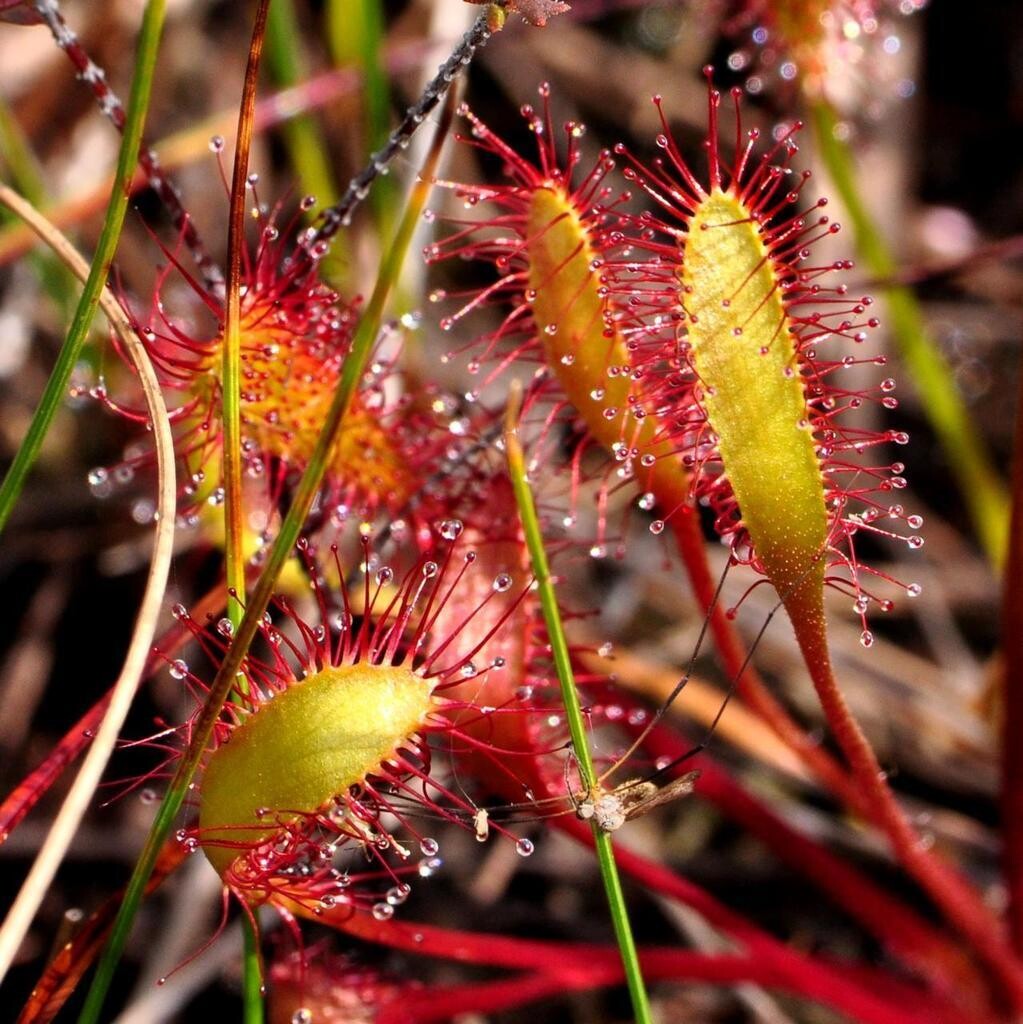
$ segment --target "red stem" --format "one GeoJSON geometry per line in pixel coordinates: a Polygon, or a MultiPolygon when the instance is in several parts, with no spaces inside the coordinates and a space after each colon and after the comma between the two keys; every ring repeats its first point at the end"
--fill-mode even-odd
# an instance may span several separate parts
{"type": "Polygon", "coordinates": [[[0,805],[0,844],[6,841],[15,828],[33,808],[63,772],[90,743],[93,735],[105,715],[111,692],[109,691],[75,723],[40,765],[27,775],[8,795],[0,805]]]}
{"type": "MultiPolygon", "coordinates": [[[[924,976],[936,992],[978,1013],[991,1011],[986,1004],[986,986],[965,954],[919,915],[827,849],[797,831],[738,784],[717,764],[701,757],[698,794],[769,846],[778,858],[814,883],[853,918],[869,930],[916,972],[924,976]]],[[[645,741],[645,749],[654,757],[679,758],[688,746],[668,728],[660,727],[645,741]]],[[[680,764],[674,774],[682,774],[691,766],[680,764]]]]}
{"type": "MultiPolygon", "coordinates": [[[[786,985],[804,992],[813,991],[817,993],[814,997],[859,1019],[874,1019],[875,1011],[885,1016],[891,1011],[844,974],[842,970],[807,957],[787,947],[735,912],[728,909],[703,890],[659,864],[616,843],[616,858],[622,871],[651,890],[677,900],[695,909],[713,925],[726,931],[745,945],[749,953],[760,960],[776,965],[786,978],[786,985]]],[[[592,832],[582,821],[564,817],[555,820],[555,825],[585,845],[592,845],[592,832]]]]}
{"type": "Polygon", "coordinates": [[[1011,937],[1017,953],[1023,954],[1023,741],[1023,592],[1023,368],[1021,368],[1018,389],[1012,483],[1012,511],[1008,554],[1004,582],[1002,634],[1003,638],[1004,678],[1003,694],[1004,708],[1001,745],[1002,769],[1001,805],[1003,846],[1003,869],[1009,898],[1008,919],[1011,937]]]}
{"type": "MultiPolygon", "coordinates": [[[[88,746],[96,729],[104,716],[110,695],[108,690],[67,732],[41,764],[10,792],[0,805],[0,845],[7,840],[11,833],[80,753],[88,746]]],[[[182,623],[176,621],[156,643],[155,648],[165,657],[175,653],[191,635],[182,623]]],[[[207,593],[196,606],[195,615],[200,621],[208,614],[215,614],[223,604],[224,597],[222,581],[207,593]]],[[[146,676],[155,670],[160,660],[155,653],[149,657],[145,671],[146,676]]]]}
{"type": "MultiPolygon", "coordinates": [[[[845,969],[806,959],[797,972],[788,961],[799,957],[773,957],[751,947],[748,956],[731,955],[715,956],[671,949],[640,949],[644,976],[652,980],[703,980],[721,983],[749,982],[785,990],[850,1014],[856,1019],[877,1024],[965,1020],[940,1001],[931,1001],[919,990],[888,979],[882,983],[873,971],[863,969],[863,984],[850,982],[843,976],[845,969]],[[873,992],[879,984],[886,989],[886,1000],[876,999],[873,992]]],[[[316,919],[365,940],[416,953],[443,957],[473,964],[535,970],[548,978],[554,987],[548,988],[537,983],[533,999],[570,987],[586,988],[617,983],[623,978],[617,948],[592,944],[519,939],[490,934],[452,930],[414,922],[379,922],[364,914],[353,914],[342,909],[319,914],[316,919]]],[[[510,987],[522,982],[521,977],[504,983],[510,987]]]]}
{"type": "MultiPolygon", "coordinates": [[[[552,973],[541,972],[490,982],[414,991],[402,994],[400,1008],[396,1005],[382,1009],[375,1019],[377,1024],[431,1024],[449,1020],[461,1013],[491,1014],[576,990],[588,990],[622,983],[622,970],[613,964],[578,964],[552,973]]],[[[662,970],[643,959],[644,975],[649,980],[705,982],[719,985],[750,983],[768,988],[785,989],[786,985],[770,967],[745,957],[719,956],[682,952],[675,954],[675,963],[662,970]]],[[[891,1009],[886,1013],[862,1019],[877,1021],[909,1021],[913,1018],[891,1009]]],[[[792,990],[792,994],[813,998],[809,993],[792,990]]],[[[928,1023],[932,1024],[940,1018],[927,1016],[928,1023]]]]}
{"type": "MultiPolygon", "coordinates": [[[[74,992],[80,980],[102,949],[123,894],[123,890],[109,899],[80,926],[71,940],[61,947],[49,962],[17,1019],[17,1024],[47,1024],[54,1019],[74,992]]],[[[165,844],[146,889],[147,896],[155,891],[186,859],[188,852],[183,844],[173,840],[165,844]]]]}
{"type": "MultiPolygon", "coordinates": [[[[813,592],[805,588],[787,602],[789,615],[825,716],[851,770],[852,779],[792,721],[757,678],[747,670],[739,680],[740,691],[749,704],[757,709],[829,788],[885,833],[902,865],[919,882],[947,917],[969,940],[979,958],[988,966],[1014,1009],[1023,1011],[1023,964],[1013,956],[1003,940],[1004,930],[998,920],[956,873],[929,852],[897,804],[872,749],[848,709],[833,674],[828,649],[823,607],[797,608],[802,597],[813,592]]],[[[705,546],[695,510],[687,506],[672,518],[678,544],[699,602],[708,609],[716,589],[707,565],[705,546]]],[[[716,608],[711,617],[711,627],[727,670],[736,676],[745,656],[722,608],[716,608]]]]}
{"type": "Polygon", "coordinates": [[[221,450],[224,497],[224,541],[226,574],[229,591],[228,612],[232,625],[239,625],[246,597],[245,588],[243,468],[241,403],[242,385],[242,331],[241,290],[246,214],[249,203],[248,188],[248,168],[254,127],[256,87],[268,16],[269,0],[258,0],[239,111],[230,195],[227,246],[227,276],[224,316],[222,327],[221,387],[221,450]]]}
{"type": "Polygon", "coordinates": [[[606,969],[600,972],[594,971],[588,976],[581,972],[570,976],[543,974],[522,975],[496,981],[439,988],[413,989],[402,993],[398,1000],[377,1010],[374,1019],[375,1024],[429,1024],[449,1021],[463,1014],[491,1014],[529,1004],[574,989],[595,987],[607,983],[603,979],[610,972],[606,969]]]}
{"type": "Polygon", "coordinates": [[[745,665],[747,652],[720,602],[711,609],[717,587],[708,565],[706,547],[697,510],[687,503],[670,518],[679,551],[698,602],[706,614],[710,614],[710,629],[722,663],[729,677],[738,680],[738,691],[746,702],[794,752],[825,788],[867,820],[873,819],[870,806],[844,768],[797,724],[774,697],[752,665],[745,665]]]}
{"type": "Polygon", "coordinates": [[[1012,1009],[1018,1013],[1023,1011],[1023,965],[1007,946],[1004,926],[955,870],[929,851],[900,808],[872,749],[850,711],[834,677],[827,644],[822,607],[802,609],[790,608],[790,617],[826,719],[864,795],[873,808],[872,818],[888,837],[894,852],[908,873],[912,875],[947,917],[970,942],[975,952],[999,984],[1012,1009]]]}

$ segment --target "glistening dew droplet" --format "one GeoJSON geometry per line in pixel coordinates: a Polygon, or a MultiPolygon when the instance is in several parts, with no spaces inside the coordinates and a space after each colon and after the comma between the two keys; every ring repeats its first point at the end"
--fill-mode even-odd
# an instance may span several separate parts
{"type": "MultiPolygon", "coordinates": [[[[876,403],[895,386],[889,377],[878,387],[851,394],[832,381],[838,369],[862,361],[841,351],[843,344],[860,344],[877,319],[865,315],[871,299],[851,296],[842,284],[830,284],[828,275],[847,266],[845,260],[817,267],[811,263],[814,241],[837,230],[825,215],[796,210],[808,173],[796,176],[790,168],[798,124],[786,128],[758,155],[758,131],[749,131],[730,164],[718,150],[718,92],[709,89],[708,173],[705,180],[687,164],[670,134],[661,106],[663,162],[650,171],[619,146],[630,162],[625,174],[646,191],[660,212],[637,218],[623,233],[646,258],[639,261],[653,287],[635,290],[626,300],[635,327],[630,336],[644,374],[643,403],[657,408],[684,463],[693,469],[696,498],[714,508],[716,529],[730,542],[736,559],[749,562],[770,579],[807,642],[822,643],[824,581],[861,597],[859,549],[850,539],[860,530],[898,537],[874,515],[885,494],[901,482],[893,467],[869,465],[868,450],[885,442],[904,443],[901,431],[874,432],[844,418],[867,400],[876,403]]],[[[911,526],[918,520],[892,504],[889,517],[911,526]]]]}

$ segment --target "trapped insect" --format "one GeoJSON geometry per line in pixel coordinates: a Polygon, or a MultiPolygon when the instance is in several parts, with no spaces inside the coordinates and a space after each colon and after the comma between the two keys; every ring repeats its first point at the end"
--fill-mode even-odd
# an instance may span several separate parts
{"type": "Polygon", "coordinates": [[[628,821],[645,814],[657,807],[691,794],[700,773],[697,769],[661,786],[652,781],[639,779],[628,780],[609,792],[599,785],[584,798],[576,804],[576,815],[582,820],[594,819],[599,827],[606,832],[615,832],[628,821]]]}
{"type": "MultiPolygon", "coordinates": [[[[700,5],[696,48],[690,6],[584,4],[521,0],[445,5],[443,25],[423,5],[367,0],[256,4],[251,42],[201,0],[192,7],[216,37],[168,21],[168,47],[156,64],[162,0],[138,4],[112,24],[127,45],[132,11],[145,9],[136,68],[99,69],[83,45],[111,20],[95,10],[63,23],[58,0],[0,0],[0,67],[19,57],[0,102],[1,176],[68,217],[101,207],[106,189],[62,202],[66,139],[92,140],[79,102],[45,116],[57,79],[21,69],[20,45],[48,31],[123,139],[112,196],[148,180],[119,254],[105,225],[87,292],[115,257],[111,353],[75,319],[38,415],[51,416],[58,391],[99,402],[106,428],[58,432],[89,439],[80,475],[109,511],[64,550],[103,577],[125,559],[115,516],[131,511],[133,563],[152,524],[173,567],[164,623],[136,611],[133,593],[102,614],[103,653],[70,658],[72,640],[97,633],[84,600],[63,614],[64,572],[50,568],[50,511],[14,547],[16,584],[54,574],[0,643],[0,663],[16,670],[22,635],[53,631],[57,675],[73,681],[30,715],[45,733],[96,700],[38,767],[28,718],[0,735],[30,773],[0,805],[0,843],[84,751],[90,767],[114,745],[118,774],[146,807],[111,806],[126,828],[110,849],[143,849],[111,926],[107,902],[62,947],[61,892],[86,897],[77,856],[53,874],[83,806],[76,784],[0,933],[0,976],[57,950],[39,978],[19,977],[26,1021],[54,1015],[84,977],[81,1024],[154,1012],[135,978],[175,976],[168,943],[126,943],[143,894],[196,853],[146,913],[170,913],[168,935],[219,881],[218,961],[240,926],[244,1018],[280,1021],[505,1019],[535,1024],[575,1017],[676,1020],[696,984],[700,1019],[744,1019],[775,997],[794,1020],[826,1015],[873,1024],[1023,1020],[1023,797],[1002,806],[1004,879],[980,851],[950,844],[940,806],[924,836],[886,781],[890,767],[937,793],[916,743],[891,744],[883,772],[869,745],[880,714],[860,730],[838,685],[908,642],[917,658],[944,632],[966,628],[931,598],[902,613],[887,594],[918,595],[899,553],[923,543],[898,447],[944,360],[928,362],[908,414],[894,421],[900,333],[926,321],[904,313],[920,274],[855,252],[869,204],[838,196],[858,238],[838,250],[826,197],[804,199],[814,162],[832,163],[849,143],[898,149],[828,101],[824,69],[872,40],[894,59],[902,46],[883,10],[924,0],[748,0],[700,5]],[[214,68],[218,97],[243,87],[238,130],[163,141],[160,111],[203,92],[202,69],[214,68]],[[586,57],[527,96],[510,64],[561,50],[586,57]],[[456,36],[459,9],[468,30],[403,115],[398,95],[431,71],[434,37],[456,36]],[[738,50],[700,87],[697,52],[721,54],[738,25],[765,54],[738,50]],[[139,622],[112,697],[106,697],[106,653],[118,645],[116,620],[139,622]],[[723,943],[708,949],[690,919],[676,941],[670,903],[691,907],[723,943]],[[880,304],[844,284],[854,256],[888,294],[880,304]],[[259,95],[282,67],[256,68],[262,52],[300,71],[285,93],[259,95]],[[227,198],[186,209],[205,166],[227,198]],[[507,18],[514,29],[483,54],[491,68],[461,73],[507,18]],[[1005,909],[993,909],[970,877],[1004,883],[1005,909]],[[143,847],[136,829],[166,782],[166,795],[143,847]],[[635,81],[665,89],[646,119],[635,81]],[[118,749],[112,713],[138,695],[118,749]],[[520,19],[555,23],[535,50],[520,19]],[[852,816],[871,841],[848,850],[844,825],[852,816]],[[143,176],[129,174],[141,133],[165,159],[140,151],[143,176]],[[760,657],[752,657],[776,611],[781,614],[760,657]],[[171,167],[196,162],[178,191],[171,167]],[[155,734],[132,740],[137,724],[156,719],[155,734]],[[124,106],[110,89],[132,79],[124,106]],[[121,971],[121,954],[150,959],[121,971]]],[[[54,335],[78,294],[42,264],[7,270],[23,243],[5,222],[0,233],[0,316],[26,339],[0,374],[11,443],[54,346],[26,344],[36,329],[54,335]],[[55,307],[31,324],[37,294],[55,307]]],[[[210,1008],[182,976],[160,991],[164,1016],[210,1008]]],[[[50,454],[27,479],[29,515],[66,467],[50,454]]],[[[829,179],[844,194],[856,176],[840,163],[829,179]]],[[[58,257],[69,248],[52,230],[38,231],[58,257]]],[[[36,708],[40,670],[20,703],[36,708]]],[[[1004,678],[1023,677],[1008,651],[1004,678]]],[[[0,529],[11,508],[4,479],[0,529]]]]}

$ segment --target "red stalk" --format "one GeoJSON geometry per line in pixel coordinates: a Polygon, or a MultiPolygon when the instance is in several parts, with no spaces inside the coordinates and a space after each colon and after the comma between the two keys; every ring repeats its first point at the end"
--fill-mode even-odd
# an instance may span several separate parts
{"type": "Polygon", "coordinates": [[[1023,644],[1020,639],[1023,635],[1023,373],[1021,373],[1017,404],[1012,482],[1012,512],[1007,563],[1005,568],[1002,627],[1004,668],[1003,700],[1004,704],[1001,745],[1002,769],[1001,807],[1003,842],[1003,870],[1009,897],[1008,918],[1010,932],[1016,952],[1023,955],[1023,741],[1023,644]]]}
{"type": "Polygon", "coordinates": [[[247,186],[249,159],[253,134],[257,77],[265,37],[269,0],[261,0],[257,7],[239,112],[229,208],[226,297],[224,313],[221,372],[221,412],[226,574],[229,591],[228,614],[233,625],[238,626],[245,601],[245,569],[242,476],[243,458],[241,435],[241,288],[243,251],[245,247],[245,221],[248,203],[247,186]]]}
{"type": "MultiPolygon", "coordinates": [[[[102,949],[122,896],[123,890],[109,899],[80,927],[71,940],[62,947],[48,964],[17,1019],[17,1024],[45,1024],[54,1019],[75,990],[78,983],[102,949]]],[[[169,875],[183,863],[189,853],[183,845],[174,840],[166,843],[146,888],[147,896],[155,891],[169,875]]]]}
{"type": "Polygon", "coordinates": [[[713,605],[717,586],[707,563],[706,546],[696,509],[687,503],[669,519],[696,598],[704,612],[710,614],[710,629],[726,673],[738,682],[738,691],[747,703],[793,751],[826,789],[867,820],[872,818],[869,805],[844,768],[800,727],[770,692],[754,668],[746,664],[747,652],[721,604],[713,605]]]}
{"type": "MultiPolygon", "coordinates": [[[[66,769],[90,743],[94,732],[103,718],[110,696],[109,692],[102,697],[71,727],[41,764],[10,792],[0,805],[0,846],[66,769]]],[[[156,647],[164,658],[177,651],[191,635],[181,622],[175,622],[157,642],[156,647]]],[[[224,598],[222,584],[218,584],[205,595],[196,607],[196,615],[201,618],[208,614],[214,614],[222,606],[224,598]]],[[[146,674],[155,669],[160,660],[154,653],[147,665],[146,674]]]]}
{"type": "MultiPolygon", "coordinates": [[[[616,857],[622,871],[651,890],[680,901],[701,913],[711,924],[728,932],[746,946],[749,953],[759,960],[776,965],[784,974],[787,987],[796,988],[814,998],[861,1020],[893,1019],[891,1007],[878,1001],[836,967],[808,958],[784,945],[735,912],[728,909],[703,890],[659,864],[644,857],[619,844],[616,848],[616,857]]],[[[591,832],[584,823],[573,818],[563,817],[555,820],[556,826],[587,846],[591,843],[591,832]]]]}
{"type": "MultiPolygon", "coordinates": [[[[886,980],[888,1004],[869,993],[878,984],[875,972],[863,970],[863,987],[844,978],[845,968],[820,963],[797,956],[777,957],[766,954],[767,945],[754,950],[751,942],[748,956],[731,955],[715,956],[671,949],[640,949],[640,957],[645,977],[661,980],[703,980],[725,984],[747,982],[785,990],[832,1007],[863,1021],[883,1024],[914,1021],[963,1020],[939,1001],[930,1003],[921,991],[886,980]],[[802,961],[800,970],[793,970],[790,960],[802,961]],[[904,1009],[911,1004],[919,1013],[904,1009]]],[[[592,944],[518,939],[489,934],[451,930],[415,922],[379,922],[364,914],[345,917],[343,913],[328,911],[316,918],[360,939],[411,952],[454,959],[464,963],[534,970],[547,977],[552,987],[548,988],[535,979],[530,1000],[570,987],[585,988],[618,983],[623,978],[616,948],[592,944]]],[[[522,983],[521,978],[503,983],[511,987],[522,983]]]]}
{"type": "Polygon", "coordinates": [[[979,959],[985,964],[1011,1006],[1017,1013],[1023,1010],[1023,964],[1016,958],[1006,942],[1004,926],[956,871],[936,856],[929,852],[899,806],[871,747],[847,706],[833,673],[825,634],[822,595],[817,595],[820,607],[805,609],[805,615],[789,608],[793,627],[827,721],[864,795],[873,807],[872,818],[887,836],[897,858],[946,916],[970,942],[979,959]]]}
{"type": "MultiPolygon", "coordinates": [[[[538,973],[489,982],[410,991],[402,995],[399,1002],[379,1009],[374,1019],[376,1024],[426,1024],[449,1021],[462,1014],[490,1014],[529,1004],[573,989],[594,987],[600,982],[581,973],[570,977],[538,973]]],[[[609,972],[605,969],[601,976],[609,972]]]]}
{"type": "MultiPolygon", "coordinates": [[[[788,609],[798,641],[828,723],[851,769],[853,783],[823,751],[812,745],[758,680],[751,684],[748,671],[740,679],[740,692],[816,772],[825,771],[828,785],[843,796],[852,808],[883,830],[900,862],[927,892],[946,916],[968,939],[1015,1009],[1023,1009],[1023,965],[1013,956],[1003,939],[1003,926],[957,873],[926,850],[894,798],[874,753],[847,706],[832,672],[826,637],[821,594],[814,599],[822,606],[788,609]]],[[[704,544],[695,513],[672,516],[678,543],[700,603],[709,608],[715,586],[707,568],[704,544]]],[[[715,608],[710,623],[723,660],[730,671],[737,673],[745,657],[722,609],[715,608]]]]}
{"type": "MultiPolygon", "coordinates": [[[[460,1013],[494,1013],[577,990],[588,990],[622,983],[622,971],[614,965],[594,963],[552,973],[539,972],[490,982],[414,991],[402,996],[401,1005],[384,1008],[376,1019],[378,1024],[430,1024],[448,1020],[460,1013]]],[[[770,988],[785,989],[785,984],[769,966],[757,963],[750,958],[734,956],[711,956],[695,953],[682,952],[674,954],[674,964],[661,966],[650,963],[648,956],[642,956],[645,976],[652,981],[701,982],[722,985],[748,983],[770,988]]],[[[933,1023],[943,1019],[941,1007],[935,1006],[927,1011],[928,1015],[896,1016],[893,1010],[885,1016],[863,1017],[862,1020],[926,1020],[933,1023]]],[[[806,995],[793,989],[792,995],[806,995]]]]}
{"type": "MultiPolygon", "coordinates": [[[[700,761],[699,795],[711,801],[719,810],[770,847],[777,857],[813,882],[853,918],[869,930],[943,996],[978,1012],[985,1011],[985,985],[966,955],[924,919],[829,850],[800,833],[734,781],[720,765],[705,758],[700,761]]],[[[645,743],[645,748],[653,757],[679,758],[688,748],[671,730],[663,727],[656,729],[645,743]]],[[[676,775],[686,771],[689,765],[680,766],[676,775]]]]}

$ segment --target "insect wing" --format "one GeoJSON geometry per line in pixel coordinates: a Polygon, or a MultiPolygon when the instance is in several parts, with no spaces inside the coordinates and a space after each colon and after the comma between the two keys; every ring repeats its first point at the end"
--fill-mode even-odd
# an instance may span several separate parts
{"type": "Polygon", "coordinates": [[[695,783],[699,776],[699,771],[691,771],[680,777],[669,782],[663,786],[657,788],[652,794],[634,803],[626,809],[626,817],[630,820],[646,813],[658,806],[689,795],[693,790],[695,783]]]}

